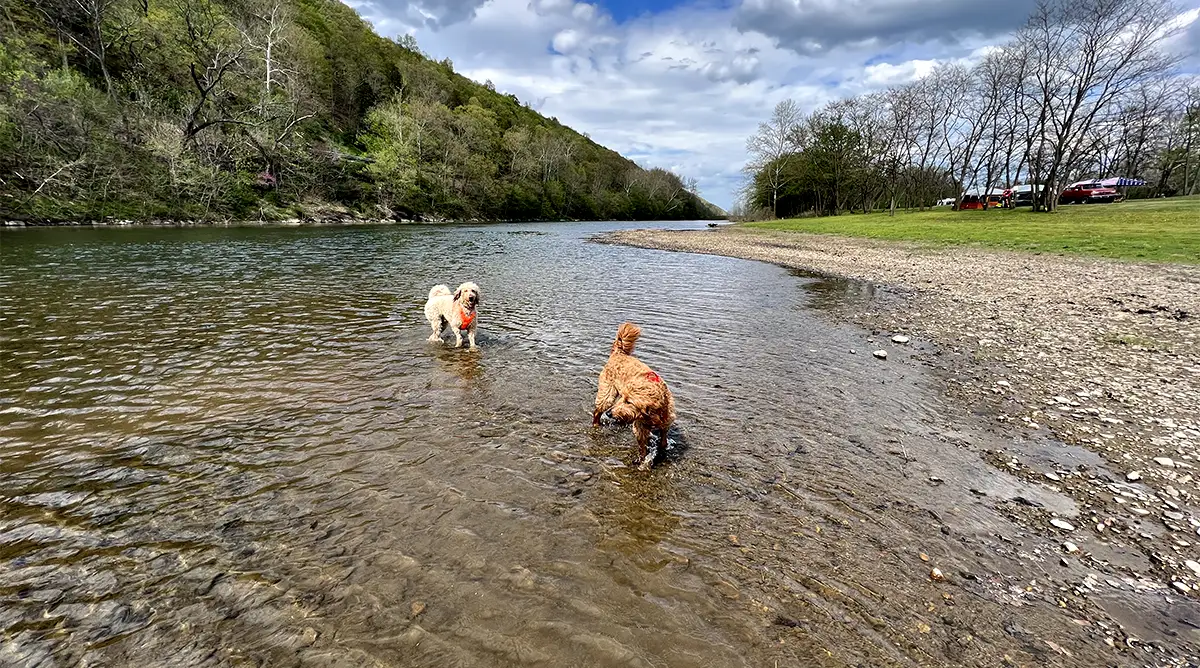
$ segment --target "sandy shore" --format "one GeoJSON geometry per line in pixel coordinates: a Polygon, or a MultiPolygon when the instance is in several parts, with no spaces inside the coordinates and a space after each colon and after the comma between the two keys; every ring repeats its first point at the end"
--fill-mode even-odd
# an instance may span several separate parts
{"type": "Polygon", "coordinates": [[[1150,577],[1191,596],[1200,596],[1200,513],[1200,332],[1200,266],[1146,264],[789,233],[756,231],[734,226],[702,231],[629,230],[610,233],[597,241],[658,249],[723,255],[770,262],[802,270],[871,282],[883,288],[886,296],[843,307],[843,316],[878,333],[875,348],[935,343],[925,360],[944,373],[948,390],[994,421],[995,428],[1018,442],[1047,432],[1062,441],[1084,446],[1104,458],[1105,467],[1068,466],[1021,456],[1020,450],[991,453],[990,463],[1070,494],[1082,507],[1074,529],[1105,545],[1130,547],[1146,556],[1144,571],[1132,575],[1150,577]],[[911,337],[911,343],[893,343],[894,334],[911,337]]]}

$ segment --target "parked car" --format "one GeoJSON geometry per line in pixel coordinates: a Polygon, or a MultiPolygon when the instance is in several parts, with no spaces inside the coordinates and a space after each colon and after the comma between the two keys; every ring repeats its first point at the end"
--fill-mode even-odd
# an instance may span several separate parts
{"type": "Polygon", "coordinates": [[[956,198],[950,197],[949,198],[945,198],[937,200],[936,206],[952,206],[956,203],[956,198]]]}
{"type": "MultiPolygon", "coordinates": [[[[1033,206],[1033,198],[1035,191],[1033,185],[1025,184],[1011,187],[1010,207],[1033,206]]],[[[1044,190],[1044,186],[1037,186],[1038,191],[1044,190]]]]}
{"type": "Polygon", "coordinates": [[[983,198],[982,198],[977,195],[964,195],[959,203],[959,210],[978,210],[985,209],[986,204],[983,198]]]}
{"type": "Polygon", "coordinates": [[[1098,182],[1075,183],[1063,191],[1058,201],[1063,204],[1078,203],[1110,203],[1120,199],[1120,193],[1114,189],[1105,187],[1098,182]]]}

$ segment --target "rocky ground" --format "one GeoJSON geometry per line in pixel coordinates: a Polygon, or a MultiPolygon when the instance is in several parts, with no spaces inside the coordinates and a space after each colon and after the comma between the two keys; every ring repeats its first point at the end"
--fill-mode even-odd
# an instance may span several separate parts
{"type": "Polygon", "coordinates": [[[944,374],[948,392],[959,397],[1012,438],[1013,448],[983,453],[986,460],[1028,480],[1046,484],[1074,498],[1082,510],[1077,517],[1056,518],[1036,507],[1013,508],[1014,518],[1058,535],[1065,553],[1098,573],[1077,585],[1080,596],[1108,587],[1156,590],[1165,595],[1200,597],[1200,270],[1200,265],[1137,264],[1107,260],[761,231],[732,226],[703,231],[630,230],[611,233],[598,241],[652,248],[724,255],[766,261],[817,273],[867,281],[877,287],[874,299],[845,301],[840,314],[872,330],[878,349],[933,343],[924,359],[944,374]],[[1085,465],[1019,446],[1047,436],[1094,451],[1102,464],[1085,465]]]}

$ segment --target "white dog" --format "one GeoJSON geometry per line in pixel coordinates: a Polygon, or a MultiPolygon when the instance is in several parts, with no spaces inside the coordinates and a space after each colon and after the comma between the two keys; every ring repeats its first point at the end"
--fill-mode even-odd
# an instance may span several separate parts
{"type": "Polygon", "coordinates": [[[455,347],[462,347],[462,332],[466,330],[469,340],[469,350],[476,350],[477,307],[480,302],[480,289],[474,282],[467,282],[460,285],[452,295],[447,285],[436,285],[430,291],[424,310],[433,332],[428,339],[432,342],[442,342],[442,333],[448,325],[453,332],[456,340],[455,347]]]}

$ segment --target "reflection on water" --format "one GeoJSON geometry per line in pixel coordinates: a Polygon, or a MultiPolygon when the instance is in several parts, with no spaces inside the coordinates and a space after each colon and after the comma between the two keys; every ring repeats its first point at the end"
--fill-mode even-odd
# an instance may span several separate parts
{"type": "MultiPolygon", "coordinates": [[[[1008,550],[979,542],[1008,526],[963,490],[924,483],[935,469],[944,480],[980,465],[975,454],[942,446],[952,418],[914,367],[843,353],[862,333],[809,317],[811,307],[869,287],[798,278],[772,265],[588,244],[587,236],[612,225],[562,224],[534,226],[316,229],[32,230],[2,234],[0,389],[0,665],[656,666],[915,665],[937,660],[990,666],[991,650],[919,633],[929,584],[911,556],[921,551],[994,576],[996,585],[946,613],[975,638],[1026,657],[998,627],[992,593],[1026,578],[992,563],[1008,550]],[[628,318],[644,326],[638,354],[670,381],[680,413],[668,464],[649,473],[630,468],[634,441],[626,428],[589,429],[595,383],[617,325],[628,318]],[[430,285],[471,279],[483,287],[478,353],[429,345],[421,310],[430,285]]],[[[1076,632],[1049,606],[1023,611],[1048,634],[1076,632]]]]}
{"type": "Polygon", "coordinates": [[[847,309],[860,310],[876,296],[877,289],[875,285],[869,282],[848,279],[836,276],[824,275],[798,269],[788,269],[789,273],[808,280],[805,287],[810,296],[808,307],[826,311],[839,311],[847,309]]]}

